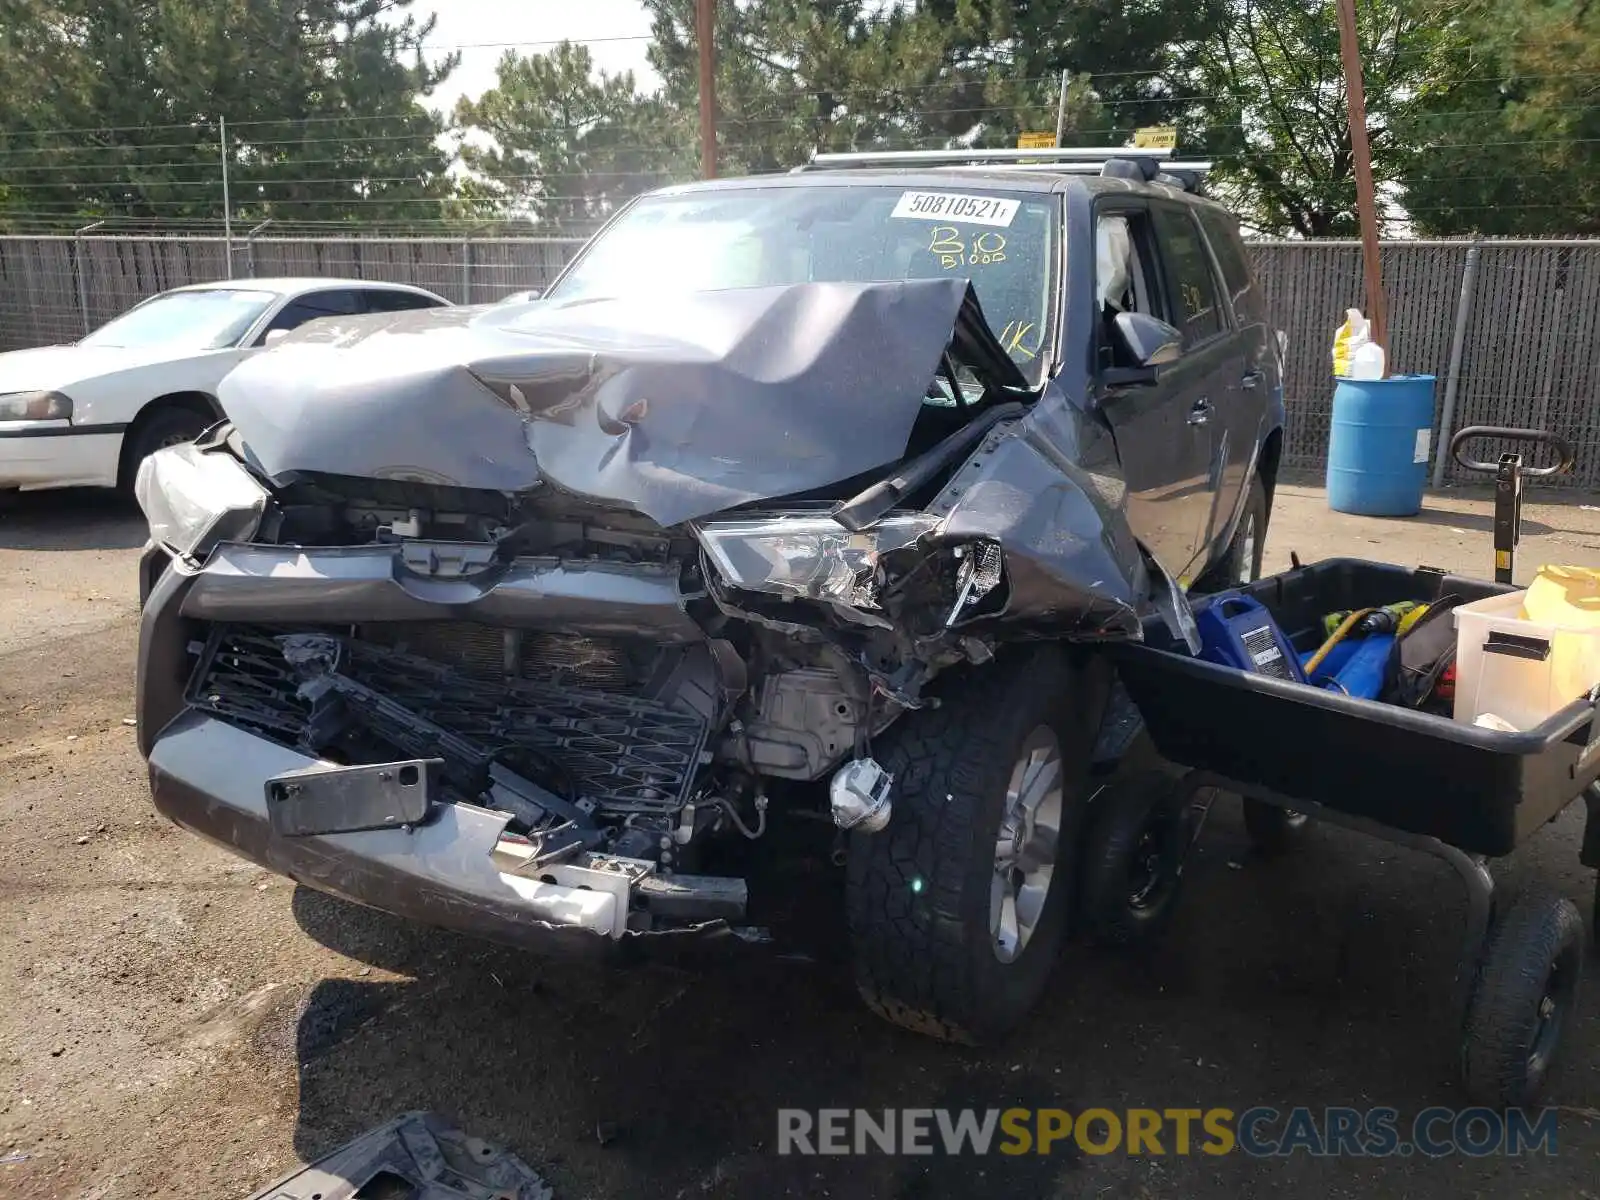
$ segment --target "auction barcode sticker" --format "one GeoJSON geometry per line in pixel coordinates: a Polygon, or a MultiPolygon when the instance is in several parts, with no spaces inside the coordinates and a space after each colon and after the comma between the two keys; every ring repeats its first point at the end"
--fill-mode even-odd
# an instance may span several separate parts
{"type": "Polygon", "coordinates": [[[1002,227],[1007,227],[1012,223],[1020,204],[1019,200],[977,195],[940,192],[907,191],[902,194],[890,216],[897,218],[943,220],[1002,227]]]}

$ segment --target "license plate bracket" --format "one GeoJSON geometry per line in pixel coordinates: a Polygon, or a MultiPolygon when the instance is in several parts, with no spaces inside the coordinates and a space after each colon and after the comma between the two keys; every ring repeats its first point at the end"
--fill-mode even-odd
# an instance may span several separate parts
{"type": "Polygon", "coordinates": [[[414,759],[387,763],[350,766],[318,765],[285,772],[267,779],[264,786],[266,805],[274,833],[295,837],[403,827],[420,823],[427,818],[441,781],[443,759],[414,759]]]}

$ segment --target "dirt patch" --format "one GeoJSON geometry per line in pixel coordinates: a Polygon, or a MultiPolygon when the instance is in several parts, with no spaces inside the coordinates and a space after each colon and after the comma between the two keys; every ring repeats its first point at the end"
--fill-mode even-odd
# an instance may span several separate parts
{"type": "MultiPolygon", "coordinates": [[[[1596,978],[1549,1099],[1565,1107],[1556,1159],[1277,1160],[1063,1156],[1017,1160],[789,1159],[774,1154],[777,1107],[1305,1105],[1393,1105],[1406,1112],[1461,1101],[1453,1077],[1447,978],[1464,908],[1445,869],[1392,847],[1324,828],[1290,861],[1252,859],[1233,803],[1220,804],[1193,868],[1186,903],[1166,944],[1142,958],[1073,951],[1063,959],[1043,1007],[1012,1045],[986,1053],[938,1045],[880,1024],[858,1004],[838,936],[838,877],[823,861],[797,860],[769,885],[785,898],[798,956],[742,968],[600,970],[537,959],[418,928],[305,891],[169,827],[152,814],[131,727],[133,534],[72,505],[35,529],[0,526],[0,574],[25,558],[34,580],[20,631],[0,663],[0,1157],[1,1194],[23,1198],[242,1197],[294,1165],[407,1108],[437,1109],[464,1128],[503,1143],[550,1178],[559,1197],[962,1197],[1000,1192],[1039,1197],[1504,1196],[1594,1196],[1600,1093],[1600,1004],[1596,978]],[[58,588],[113,597],[105,627],[44,625],[58,588]],[[77,522],[91,529],[93,549],[67,550],[77,522]]],[[[1286,486],[1268,540],[1269,569],[1341,553],[1484,572],[1490,556],[1483,501],[1450,494],[1413,522],[1331,517],[1317,492],[1286,486]]],[[[1546,558],[1600,565],[1600,512],[1530,504],[1524,574],[1546,558]]],[[[1589,907],[1593,876],[1576,865],[1577,813],[1569,813],[1505,866],[1507,886],[1535,877],[1589,907]]]]}

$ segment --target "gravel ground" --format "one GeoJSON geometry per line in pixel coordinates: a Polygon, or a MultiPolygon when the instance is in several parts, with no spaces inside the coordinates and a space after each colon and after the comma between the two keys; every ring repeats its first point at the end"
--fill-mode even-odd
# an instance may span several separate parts
{"type": "MultiPolygon", "coordinates": [[[[777,1158],[776,1108],[1054,1105],[1107,1107],[1392,1105],[1403,1112],[1458,1102],[1446,987],[1464,905],[1449,870],[1431,860],[1334,829],[1316,828],[1301,852],[1275,863],[1250,856],[1235,802],[1220,803],[1192,869],[1185,906],[1162,948],[1138,958],[1069,951],[1037,1016],[1009,1046],[988,1053],[944,1047],[880,1024],[858,1005],[840,951],[837,876],[814,857],[768,872],[768,891],[790,897],[786,929],[804,955],[757,965],[599,972],[421,930],[309,893],[169,827],[151,813],[131,727],[138,513],[105,494],[18,497],[0,514],[0,1193],[10,1197],[239,1196],[406,1108],[431,1108],[511,1147],[546,1174],[561,1197],[932,1197],[1004,1191],[1027,1196],[1357,1196],[1600,1196],[1592,1170],[1600,1138],[1600,996],[1595,979],[1547,1101],[1563,1107],[1556,1158],[1345,1159],[1082,1156],[974,1160],[777,1158]]],[[[1331,515],[1317,489],[1284,487],[1275,517],[1267,569],[1343,554],[1488,572],[1490,514],[1484,498],[1451,493],[1408,522],[1331,515]]],[[[1571,503],[1527,506],[1522,562],[1600,563],[1600,512],[1571,503]]],[[[1589,908],[1593,878],[1575,862],[1580,813],[1570,811],[1503,866],[1507,883],[1536,877],[1589,908]]]]}

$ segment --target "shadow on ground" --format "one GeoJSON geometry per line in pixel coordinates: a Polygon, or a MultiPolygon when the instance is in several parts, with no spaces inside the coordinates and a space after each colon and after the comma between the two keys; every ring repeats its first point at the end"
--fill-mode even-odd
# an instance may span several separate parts
{"type": "MultiPolygon", "coordinates": [[[[1492,533],[1494,528],[1493,514],[1483,514],[1428,507],[1425,501],[1423,510],[1419,514],[1394,520],[1486,533],[1492,533]]],[[[1524,515],[1521,527],[1524,535],[1544,535],[1557,532],[1557,528],[1524,515]]]]}
{"type": "Polygon", "coordinates": [[[76,488],[34,492],[0,492],[0,548],[10,549],[56,551],[128,549],[140,546],[146,541],[148,525],[133,498],[111,489],[76,488]]]}
{"type": "MultiPolygon", "coordinates": [[[[1406,1115],[1432,1104],[1465,1104],[1455,1082],[1448,984],[1465,904],[1444,865],[1337,829],[1317,828],[1297,855],[1276,862],[1251,857],[1233,801],[1221,801],[1193,867],[1185,906],[1163,946],[1141,957],[1069,950],[1036,1017],[1008,1044],[985,1051],[939,1044],[884,1025],[861,1007],[839,955],[682,969],[648,966],[618,969],[552,961],[417,928],[305,892],[295,902],[303,927],[343,951],[414,978],[404,982],[322,981],[299,1012],[297,1153],[309,1159],[406,1109],[434,1109],[463,1128],[506,1145],[546,1174],[560,1196],[963,1198],[1000,1191],[1033,1197],[1348,1195],[1576,1194],[1600,1145],[1600,1126],[1567,1119],[1557,1160],[1285,1159],[1266,1164],[1243,1157],[1089,1155],[1067,1143],[1049,1157],[779,1157],[778,1109],[1038,1106],[1111,1108],[1392,1105],[1406,1115]]],[[[1559,838],[1541,834],[1506,874],[1513,885],[1525,873],[1586,898],[1590,876],[1569,862],[1572,827],[1559,838]]],[[[1596,1020],[1579,1024],[1549,1099],[1572,1107],[1595,1103],[1596,1020]]],[[[836,912],[837,878],[823,873],[793,896],[798,906],[836,912]]]]}

